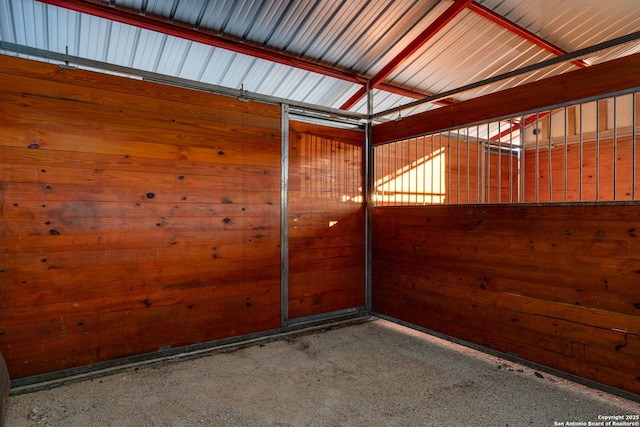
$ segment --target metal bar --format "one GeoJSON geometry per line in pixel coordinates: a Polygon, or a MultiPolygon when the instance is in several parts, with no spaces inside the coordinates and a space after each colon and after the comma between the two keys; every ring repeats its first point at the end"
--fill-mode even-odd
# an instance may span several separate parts
{"type": "MultiPolygon", "coordinates": [[[[423,184],[422,191],[423,195],[422,204],[425,205],[426,203],[426,176],[427,158],[430,158],[427,155],[426,136],[422,136],[423,146],[423,159],[424,159],[423,163],[422,172],[423,184]]],[[[431,162],[433,165],[433,159],[431,156],[431,162]]]]}
{"type": "Polygon", "coordinates": [[[404,203],[404,198],[405,190],[404,186],[405,170],[405,161],[404,157],[405,145],[406,141],[400,141],[399,144],[401,144],[400,165],[400,184],[401,194],[400,205],[401,207],[404,203]]]}
{"type": "MultiPolygon", "coordinates": [[[[491,147],[489,142],[486,143],[487,166],[487,203],[491,203],[491,181],[492,177],[491,162],[491,147]]],[[[490,123],[487,123],[487,140],[490,134],[490,123]]]]}
{"type": "Polygon", "coordinates": [[[600,134],[600,102],[598,99],[596,102],[596,115],[595,154],[595,201],[599,203],[599,168],[600,134]]]}
{"type": "Polygon", "coordinates": [[[519,198],[521,202],[525,203],[525,185],[526,165],[525,161],[526,153],[524,133],[525,132],[524,117],[522,115],[520,123],[520,156],[518,164],[519,170],[519,178],[520,182],[519,189],[519,198]]]}
{"type": "MultiPolygon", "coordinates": [[[[497,185],[498,199],[498,203],[501,203],[501,176],[502,154],[502,144],[498,144],[498,176],[497,185]]],[[[498,130],[500,133],[501,122],[502,121],[498,121],[498,130]]]]}
{"type": "Polygon", "coordinates": [[[564,143],[563,152],[564,156],[563,166],[564,164],[563,171],[564,178],[563,197],[563,201],[567,203],[568,169],[568,110],[565,106],[563,110],[564,112],[564,143]]]}
{"type": "MultiPolygon", "coordinates": [[[[557,55],[565,55],[567,52],[541,37],[531,32],[490,9],[474,1],[468,7],[469,9],[478,14],[508,30],[524,38],[537,46],[557,55]]],[[[582,68],[590,66],[585,62],[581,60],[570,61],[575,65],[582,68]]]]}
{"type": "MultiPolygon", "coordinates": [[[[509,175],[510,173],[509,184],[509,202],[513,204],[513,182],[514,178],[513,157],[514,152],[517,153],[513,148],[513,132],[510,132],[509,139],[509,143],[512,148],[510,152],[509,163],[510,170],[509,175]]],[[[510,129],[512,129],[513,124],[510,118],[510,129]]]]}
{"type": "Polygon", "coordinates": [[[460,161],[461,157],[460,150],[460,132],[459,130],[456,132],[457,136],[457,161],[458,165],[457,170],[457,204],[460,204],[460,188],[461,176],[460,178],[461,170],[461,165],[460,161]]]}
{"type": "MultiPolygon", "coordinates": [[[[434,153],[435,147],[435,139],[433,135],[431,137],[431,193],[431,205],[435,204],[434,203],[435,187],[434,181],[435,171],[434,173],[435,167],[435,157],[434,153]]],[[[440,162],[440,158],[438,158],[439,163],[440,162]]],[[[439,170],[440,168],[440,163],[439,165],[439,170]]]]}
{"type": "Polygon", "coordinates": [[[539,113],[536,113],[535,128],[535,202],[538,203],[539,201],[539,136],[540,130],[539,117],[539,113]]]}
{"type": "MultiPolygon", "coordinates": [[[[470,4],[472,0],[455,0],[453,4],[442,14],[436,18],[433,22],[414,39],[410,42],[388,63],[377,73],[371,79],[369,85],[369,90],[375,88],[386,78],[441,30],[447,24],[466,8],[470,4]]],[[[339,108],[346,110],[350,108],[366,95],[366,88],[361,88],[339,108]]]]}
{"type": "MultiPolygon", "coordinates": [[[[365,254],[365,305],[368,312],[372,311],[372,269],[373,265],[372,250],[373,234],[372,229],[373,189],[375,185],[375,178],[372,173],[375,169],[375,162],[374,149],[372,145],[372,122],[369,118],[366,123],[366,127],[364,153],[363,201],[365,204],[365,254]]],[[[368,114],[371,115],[373,108],[373,96],[371,90],[367,90],[367,106],[368,114]]]]}
{"type": "Polygon", "coordinates": [[[466,203],[469,204],[470,202],[470,153],[469,128],[466,128],[465,132],[466,136],[465,140],[466,144],[466,153],[467,157],[466,168],[466,203]]]}
{"type": "Polygon", "coordinates": [[[395,142],[394,145],[394,206],[398,206],[398,201],[397,199],[399,191],[402,191],[402,189],[398,187],[399,183],[398,170],[398,144],[401,142],[395,142]]]}
{"type": "Polygon", "coordinates": [[[367,311],[366,307],[354,307],[352,308],[344,309],[331,312],[323,313],[316,314],[298,318],[292,319],[288,322],[290,327],[297,326],[302,326],[308,324],[312,324],[319,321],[323,321],[332,319],[344,316],[355,315],[359,313],[364,313],[367,311]]]}
{"type": "Polygon", "coordinates": [[[455,95],[500,81],[541,69],[546,67],[565,62],[605,49],[640,39],[640,30],[621,37],[620,37],[563,55],[528,66],[463,86],[435,95],[419,100],[414,101],[400,106],[381,111],[377,113],[373,114],[372,118],[376,118],[389,115],[400,111],[418,106],[425,103],[429,103],[448,98],[455,95]]]}
{"type": "Polygon", "coordinates": [[[548,127],[549,131],[548,150],[548,166],[547,164],[548,170],[548,176],[549,198],[549,202],[552,202],[553,184],[552,156],[553,142],[552,121],[553,111],[549,109],[549,123],[548,127]]]}
{"type": "Polygon", "coordinates": [[[583,105],[584,104],[580,103],[579,110],[580,115],[579,126],[579,201],[583,201],[583,105]]]}
{"type": "MultiPolygon", "coordinates": [[[[486,203],[485,195],[486,191],[486,154],[485,145],[486,143],[484,139],[481,139],[479,148],[481,151],[481,181],[480,179],[481,186],[480,203],[486,203]]],[[[480,134],[479,132],[480,130],[478,125],[478,132],[477,137],[479,138],[480,134]]]]}
{"type": "MultiPolygon", "coordinates": [[[[395,202],[395,174],[391,166],[391,142],[387,146],[387,164],[388,172],[387,176],[389,177],[387,182],[389,183],[388,187],[389,187],[386,206],[391,206],[391,184],[393,181],[394,189],[393,187],[394,200],[395,202]],[[393,172],[393,178],[391,177],[393,172]]],[[[395,150],[394,152],[394,167],[395,165],[395,150]]],[[[395,144],[393,142],[394,146],[395,148],[395,144]]]]}
{"type": "Polygon", "coordinates": [[[447,153],[445,158],[447,174],[447,188],[445,197],[447,204],[451,204],[451,159],[450,155],[451,147],[451,131],[448,131],[447,136],[447,153]]]}
{"type": "MultiPolygon", "coordinates": [[[[372,207],[380,205],[380,199],[378,196],[378,187],[375,183],[381,182],[381,179],[384,175],[383,171],[384,165],[384,157],[380,155],[382,147],[370,147],[372,151],[373,159],[375,159],[376,167],[372,169],[374,175],[371,188],[370,189],[372,201],[372,207]]],[[[383,191],[381,191],[383,196],[383,191]]]]}
{"type": "Polygon", "coordinates": [[[288,303],[289,291],[288,283],[289,273],[289,263],[288,220],[289,211],[288,211],[289,155],[289,116],[288,105],[282,103],[281,110],[281,211],[280,215],[281,219],[281,282],[281,327],[287,326],[289,319],[288,303]]]}
{"type": "Polygon", "coordinates": [[[415,199],[413,203],[415,205],[419,204],[418,203],[418,192],[419,188],[418,181],[418,162],[419,158],[418,145],[418,138],[415,138],[415,154],[416,154],[415,158],[414,167],[413,167],[415,175],[415,199]]]}
{"type": "Polygon", "coordinates": [[[483,199],[481,196],[483,193],[482,187],[484,186],[482,182],[484,174],[484,169],[483,154],[481,153],[483,150],[482,142],[479,137],[479,124],[476,127],[476,185],[476,203],[482,203],[483,199]]]}
{"type": "Polygon", "coordinates": [[[632,95],[632,164],[632,200],[636,200],[636,154],[636,132],[637,120],[636,113],[637,115],[636,98],[636,91],[632,95]]]}
{"type": "Polygon", "coordinates": [[[616,201],[618,197],[616,196],[617,192],[617,97],[613,97],[613,200],[616,201]]]}

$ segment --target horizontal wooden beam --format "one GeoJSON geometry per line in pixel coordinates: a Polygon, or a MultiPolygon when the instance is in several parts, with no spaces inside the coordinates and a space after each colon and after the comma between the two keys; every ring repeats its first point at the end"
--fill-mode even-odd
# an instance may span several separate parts
{"type": "Polygon", "coordinates": [[[640,54],[635,54],[586,68],[566,73],[516,87],[407,117],[400,121],[388,122],[373,127],[373,144],[377,144],[404,139],[451,128],[521,113],[537,109],[560,104],[640,86],[640,74],[636,72],[640,67],[640,54]]]}

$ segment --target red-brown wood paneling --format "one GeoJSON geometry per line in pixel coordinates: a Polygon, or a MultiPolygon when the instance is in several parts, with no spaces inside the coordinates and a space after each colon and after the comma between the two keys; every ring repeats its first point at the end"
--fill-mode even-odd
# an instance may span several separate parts
{"type": "Polygon", "coordinates": [[[492,206],[377,207],[373,209],[373,311],[496,350],[634,393],[640,393],[640,243],[637,236],[640,229],[640,206],[588,205],[560,206],[524,205],[492,206]]]}
{"type": "Polygon", "coordinates": [[[53,65],[2,56],[0,60],[0,212],[0,347],[13,379],[157,350],[167,346],[180,346],[280,327],[280,155],[281,139],[279,107],[85,71],[69,71],[53,65]]]}
{"type": "Polygon", "coordinates": [[[296,318],[364,306],[365,302],[364,265],[365,256],[363,182],[364,170],[363,155],[364,135],[362,131],[338,129],[321,126],[292,122],[290,126],[289,187],[288,233],[289,237],[289,318],[296,318]]]}

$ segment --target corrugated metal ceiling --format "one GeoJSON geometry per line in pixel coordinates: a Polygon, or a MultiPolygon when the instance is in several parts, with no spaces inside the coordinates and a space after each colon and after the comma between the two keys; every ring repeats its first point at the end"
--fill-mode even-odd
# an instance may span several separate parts
{"type": "MultiPolygon", "coordinates": [[[[325,66],[366,78],[374,77],[454,3],[450,0],[165,0],[94,0],[106,11],[124,8],[134,14],[215,35],[297,59],[325,66]]],[[[0,40],[20,45],[73,55],[89,59],[192,80],[335,108],[341,107],[362,85],[351,80],[333,77],[160,33],[32,0],[0,0],[0,40]]],[[[440,93],[551,58],[556,55],[468,8],[460,13],[403,62],[383,82],[424,94],[440,93]]],[[[569,52],[637,31],[640,27],[640,9],[636,0],[527,0],[481,0],[476,3],[569,52]]],[[[456,95],[455,100],[462,100],[578,68],[567,62],[456,95]]],[[[383,111],[414,100],[380,87],[374,90],[374,111],[383,111]]],[[[637,41],[590,55],[587,62],[594,64],[640,51],[640,45],[637,41]]],[[[366,114],[366,100],[361,98],[350,110],[366,114]]],[[[402,113],[406,115],[436,107],[427,104],[402,113]]]]}

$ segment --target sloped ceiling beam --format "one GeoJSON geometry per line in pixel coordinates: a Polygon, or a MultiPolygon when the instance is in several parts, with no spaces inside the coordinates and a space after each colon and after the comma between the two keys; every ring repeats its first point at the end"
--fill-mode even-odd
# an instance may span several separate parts
{"type": "MultiPolygon", "coordinates": [[[[468,5],[469,10],[474,12],[529,41],[542,48],[556,55],[561,56],[567,53],[566,51],[562,49],[541,37],[516,24],[490,9],[474,1],[468,5]]],[[[571,63],[583,69],[589,65],[581,60],[575,60],[571,63]]]]}
{"type": "MultiPolygon", "coordinates": [[[[165,34],[262,59],[346,81],[361,84],[366,84],[366,77],[335,68],[316,63],[260,47],[238,40],[194,29],[186,25],[168,21],[142,14],[138,11],[119,7],[111,7],[107,4],[86,0],[37,0],[43,3],[106,19],[165,34]]],[[[429,96],[429,94],[400,87],[380,82],[378,88],[385,91],[416,99],[420,99],[429,96]]]]}
{"type": "MultiPolygon", "coordinates": [[[[473,11],[506,29],[522,37],[540,47],[556,55],[560,56],[566,54],[567,52],[555,45],[507,19],[488,8],[479,4],[474,1],[469,5],[469,9],[473,11]]],[[[491,137],[490,140],[497,141],[519,128],[523,129],[536,120],[536,117],[544,117],[542,114],[538,116],[533,115],[526,118],[523,123],[514,124],[509,128],[491,137]]],[[[578,59],[570,62],[580,68],[585,68],[589,66],[585,61],[578,59]]]]}
{"type": "MultiPolygon", "coordinates": [[[[370,80],[369,87],[371,89],[379,87],[383,80],[396,70],[403,63],[434,36],[447,24],[468,6],[474,0],[455,0],[451,6],[411,42],[370,80]]],[[[348,100],[339,108],[348,110],[365,96],[367,91],[366,86],[363,86],[348,100]]]]}
{"type": "MultiPolygon", "coordinates": [[[[442,19],[443,23],[437,20],[409,45],[393,60],[375,76],[371,79],[370,88],[374,88],[382,84],[382,80],[390,74],[405,60],[432,37],[438,31],[466,7],[470,10],[476,13],[538,46],[556,55],[560,56],[568,53],[552,43],[533,33],[486,7],[474,1],[466,1],[456,0],[456,2],[442,15],[438,19],[442,19]],[[435,24],[439,25],[439,27],[431,28],[435,24]],[[412,50],[411,49],[414,44],[418,46],[412,50]]],[[[340,108],[345,110],[350,108],[363,98],[366,94],[366,87],[363,87],[357,92],[344,104],[340,108]]],[[[582,60],[575,60],[571,63],[581,68],[585,68],[589,65],[582,60]]]]}

